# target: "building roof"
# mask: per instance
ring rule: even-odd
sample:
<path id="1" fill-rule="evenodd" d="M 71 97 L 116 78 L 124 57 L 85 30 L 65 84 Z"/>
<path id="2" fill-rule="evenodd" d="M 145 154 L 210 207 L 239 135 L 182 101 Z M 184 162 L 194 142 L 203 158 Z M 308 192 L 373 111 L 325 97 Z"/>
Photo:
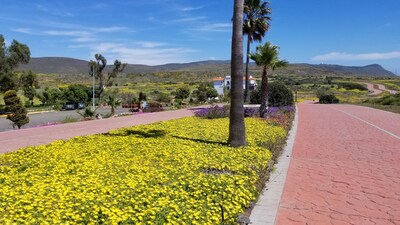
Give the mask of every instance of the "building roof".
<path id="1" fill-rule="evenodd" d="M 216 77 L 218 78 L 213 78 L 213 81 L 224 81 L 224 78 L 222 77 Z"/>

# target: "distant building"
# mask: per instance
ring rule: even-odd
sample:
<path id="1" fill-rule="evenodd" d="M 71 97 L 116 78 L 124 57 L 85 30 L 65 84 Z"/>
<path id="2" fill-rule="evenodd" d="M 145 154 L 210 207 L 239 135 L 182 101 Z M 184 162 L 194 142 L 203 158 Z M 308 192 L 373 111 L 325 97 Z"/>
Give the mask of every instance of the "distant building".
<path id="1" fill-rule="evenodd" d="M 225 78 L 221 77 L 214 78 L 213 81 L 214 87 L 217 91 L 219 95 L 223 95 L 224 93 L 224 89 L 228 91 L 230 91 L 231 87 L 231 76 L 225 76 Z M 257 83 L 254 77 L 250 76 L 249 81 L 249 90 L 253 90 L 256 88 L 257 84 Z M 243 77 L 243 89 L 245 89 L 245 77 Z"/>

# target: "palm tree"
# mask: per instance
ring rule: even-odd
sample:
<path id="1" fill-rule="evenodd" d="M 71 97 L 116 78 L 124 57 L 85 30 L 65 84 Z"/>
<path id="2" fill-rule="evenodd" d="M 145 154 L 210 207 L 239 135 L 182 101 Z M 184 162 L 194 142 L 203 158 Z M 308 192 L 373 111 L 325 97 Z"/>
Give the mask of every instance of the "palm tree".
<path id="1" fill-rule="evenodd" d="M 121 101 L 114 96 L 113 95 L 109 95 L 107 99 L 105 101 L 106 104 L 110 106 L 111 106 L 111 116 L 115 114 L 115 108 L 120 105 L 121 105 Z"/>
<path id="2" fill-rule="evenodd" d="M 256 62 L 257 66 L 263 66 L 262 80 L 261 85 L 261 100 L 260 113 L 260 117 L 264 117 L 267 110 L 268 102 L 268 74 L 271 69 L 274 70 L 277 68 L 287 66 L 288 62 L 284 60 L 279 60 L 278 51 L 279 47 L 271 44 L 269 41 L 265 44 L 257 47 L 256 53 L 250 54 L 250 58 Z"/>
<path id="3" fill-rule="evenodd" d="M 265 2 L 261 0 L 245 0 L 244 7 L 243 35 L 247 35 L 247 50 L 246 55 L 245 86 L 245 101 L 248 102 L 249 100 L 249 65 L 250 45 L 253 41 L 257 41 L 261 42 L 261 41 L 265 34 L 268 30 L 270 26 L 269 21 L 271 20 L 270 13 L 271 15 L 271 10 L 269 6 L 269 2 Z"/>
<path id="4" fill-rule="evenodd" d="M 243 96 L 242 72 L 243 68 L 243 10 L 244 0 L 235 0 L 234 3 L 233 26 L 232 40 L 231 65 L 231 101 L 230 114 L 229 135 L 228 144 L 233 147 L 238 147 L 246 145 L 246 137 L 244 119 Z"/>

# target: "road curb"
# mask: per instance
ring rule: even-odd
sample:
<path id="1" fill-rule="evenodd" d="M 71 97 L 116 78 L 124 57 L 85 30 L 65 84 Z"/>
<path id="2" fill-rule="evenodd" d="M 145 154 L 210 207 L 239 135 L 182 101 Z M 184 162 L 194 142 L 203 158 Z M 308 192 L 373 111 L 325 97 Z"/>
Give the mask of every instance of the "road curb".
<path id="1" fill-rule="evenodd" d="M 289 168 L 290 163 L 292 156 L 292 152 L 297 131 L 298 123 L 298 107 L 296 107 L 295 117 L 293 121 L 292 127 L 290 131 L 285 148 L 278 160 L 278 162 L 275 166 L 275 169 L 270 176 L 270 178 L 262 192 L 255 207 L 254 207 L 250 216 L 250 220 L 252 225 L 274 225 L 276 220 L 280 203 L 281 198 L 286 180 L 287 175 Z"/>

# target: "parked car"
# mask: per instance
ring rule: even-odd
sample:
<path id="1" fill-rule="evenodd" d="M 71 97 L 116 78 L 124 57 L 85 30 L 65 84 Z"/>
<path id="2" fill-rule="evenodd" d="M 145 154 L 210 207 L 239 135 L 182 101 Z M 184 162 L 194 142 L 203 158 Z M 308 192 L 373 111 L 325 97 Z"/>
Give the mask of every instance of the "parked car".
<path id="1" fill-rule="evenodd" d="M 64 104 L 62 108 L 64 110 L 68 110 L 83 109 L 85 108 L 85 104 L 82 102 L 76 103 L 72 102 L 68 102 Z"/>
<path id="2" fill-rule="evenodd" d="M 84 109 L 85 108 L 85 104 L 81 102 L 80 103 L 76 103 L 75 108 L 78 109 Z"/>
<path id="3" fill-rule="evenodd" d="M 74 110 L 75 108 L 75 103 L 71 102 L 68 102 L 64 104 L 62 108 L 64 110 Z"/>

